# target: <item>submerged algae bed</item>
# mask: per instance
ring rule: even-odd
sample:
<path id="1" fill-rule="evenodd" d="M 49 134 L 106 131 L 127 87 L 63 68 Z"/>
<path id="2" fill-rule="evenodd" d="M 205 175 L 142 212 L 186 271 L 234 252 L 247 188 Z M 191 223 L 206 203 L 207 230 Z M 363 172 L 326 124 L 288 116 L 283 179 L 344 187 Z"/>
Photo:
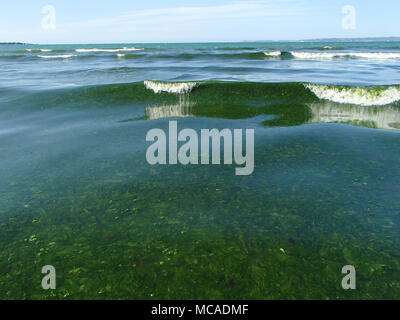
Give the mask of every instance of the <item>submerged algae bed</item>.
<path id="1" fill-rule="evenodd" d="M 32 112 L 27 119 L 13 110 L 10 126 L 29 121 L 31 132 L 12 137 L 16 144 L 1 140 L 0 148 L 9 152 L 2 158 L 0 224 L 0 299 L 307 299 L 379 299 L 400 298 L 400 153 L 398 133 L 339 124 L 306 124 L 312 117 L 306 105 L 316 100 L 306 94 L 271 98 L 268 105 L 241 93 L 223 96 L 230 99 L 217 114 L 206 100 L 222 100 L 210 92 L 207 99 L 196 90 L 190 98 L 196 103 L 194 116 L 177 119 L 180 128 L 256 128 L 255 173 L 247 177 L 234 176 L 234 166 L 149 166 L 145 159 L 145 133 L 152 128 L 168 128 L 168 119 L 129 121 L 123 120 L 143 118 L 147 106 L 178 103 L 174 95 L 161 95 L 163 101 L 139 102 L 153 97 L 141 98 L 131 103 L 132 97 L 115 101 L 102 91 L 102 101 L 86 97 L 97 94 L 88 89 L 81 101 L 76 93 L 59 103 L 50 96 L 54 108 L 44 109 L 35 106 L 32 97 L 28 109 Z M 57 291 L 44 291 L 41 287 L 41 267 L 49 264 L 55 266 L 57 273 Z M 352 264 L 357 269 L 357 291 L 345 291 L 341 288 L 342 266 Z M 229 108 L 229 103 L 246 104 L 243 108 Z M 300 111 L 284 113 L 292 108 Z"/>

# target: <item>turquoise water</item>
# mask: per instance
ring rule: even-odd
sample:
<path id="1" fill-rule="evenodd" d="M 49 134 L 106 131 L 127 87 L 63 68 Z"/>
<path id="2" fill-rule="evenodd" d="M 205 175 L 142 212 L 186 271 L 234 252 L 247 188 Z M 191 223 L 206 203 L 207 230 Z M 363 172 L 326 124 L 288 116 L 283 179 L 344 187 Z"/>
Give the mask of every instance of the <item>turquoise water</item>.
<path id="1" fill-rule="evenodd" d="M 400 146 L 399 142 L 400 114 L 398 92 L 400 43 L 387 42 L 323 43 L 142 44 L 29 46 L 0 46 L 0 290 L 0 299 L 399 299 L 400 285 L 400 215 Z M 251 176 L 235 176 L 235 165 L 184 166 L 180 165 L 150 166 L 146 161 L 146 133 L 153 128 L 167 129 L 170 120 L 177 120 L 179 128 L 206 129 L 255 129 L 255 170 Z M 154 92 L 150 87 L 178 81 L 198 82 L 189 93 Z M 47 292 L 41 288 L 41 267 L 52 264 L 57 270 L 57 290 Z M 344 291 L 341 287 L 343 265 L 354 265 L 357 271 L 357 290 Z M 145 80 L 164 81 L 147 84 Z"/>
<path id="2" fill-rule="evenodd" d="M 400 54 L 400 42 L 341 42 L 337 43 L 323 42 L 287 42 L 258 43 L 245 42 L 241 43 L 169 44 L 64 45 L 18 46 L 0 46 L 0 61 L 2 68 L 1 79 L 1 87 L 6 87 L 36 89 L 57 87 L 139 82 L 145 80 L 176 81 L 206 81 L 211 80 L 228 81 L 283 82 L 301 81 L 331 84 L 365 85 L 394 84 L 400 83 L 398 59 L 358 59 L 351 56 L 333 59 L 296 59 L 290 53 L 296 52 L 308 52 L 320 54 L 341 53 L 391 53 Z M 263 53 L 281 51 L 284 55 L 277 57 L 269 57 Z M 145 49 L 134 51 L 116 51 L 116 49 L 128 48 Z M 110 52 L 98 51 L 81 51 L 84 49 L 115 50 Z"/>

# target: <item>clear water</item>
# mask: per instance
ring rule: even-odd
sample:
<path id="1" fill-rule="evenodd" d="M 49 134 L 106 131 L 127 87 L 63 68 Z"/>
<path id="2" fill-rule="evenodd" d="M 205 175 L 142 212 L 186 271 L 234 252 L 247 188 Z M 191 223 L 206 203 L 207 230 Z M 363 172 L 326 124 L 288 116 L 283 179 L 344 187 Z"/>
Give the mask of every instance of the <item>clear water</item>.
<path id="1" fill-rule="evenodd" d="M 275 59 L 263 55 L 263 51 L 400 53 L 400 42 L 325 43 L 133 44 L 108 45 L 0 46 L 0 298 L 7 299 L 391 299 L 400 297 L 400 182 L 399 103 L 395 101 L 389 105 L 365 106 L 337 103 L 320 99 L 307 90 L 301 82 L 336 85 L 368 86 L 399 85 L 399 59 L 364 59 L 349 57 L 326 59 L 299 59 L 285 54 Z M 249 177 L 235 177 L 234 165 L 208 166 L 149 166 L 146 161 L 146 133 L 153 128 L 166 129 L 171 119 L 178 121 L 179 128 L 255 129 L 255 172 Z M 143 85 L 144 80 L 173 81 L 202 81 L 201 85 L 184 97 L 166 93 L 156 94 Z M 57 269 L 57 290 L 49 292 L 41 288 L 41 267 L 51 264 Z M 341 288 L 342 266 L 351 264 L 357 269 L 357 291 L 346 291 Z M 124 47 L 145 49 L 131 52 L 75 52 L 83 48 L 113 49 Z M 72 57 L 43 58 L 37 56 L 77 55 Z"/>

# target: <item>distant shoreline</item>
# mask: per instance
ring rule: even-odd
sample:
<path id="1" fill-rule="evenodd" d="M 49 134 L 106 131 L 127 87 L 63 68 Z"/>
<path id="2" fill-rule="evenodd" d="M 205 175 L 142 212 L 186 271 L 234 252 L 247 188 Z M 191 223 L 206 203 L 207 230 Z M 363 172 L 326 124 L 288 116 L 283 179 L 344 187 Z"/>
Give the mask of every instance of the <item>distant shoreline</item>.
<path id="1" fill-rule="evenodd" d="M 253 40 L 231 41 L 223 41 L 215 42 L 217 41 L 207 42 L 162 42 L 167 44 L 190 43 L 259 43 L 282 42 L 383 42 L 400 41 L 400 37 L 366 37 L 362 38 L 327 38 L 313 39 L 291 40 Z M 37 44 L 18 42 L 0 42 L 0 45 L 56 45 L 54 44 L 47 44 L 45 43 L 41 44 Z M 111 44 L 121 44 L 119 43 L 110 43 L 67 43 L 70 44 L 82 45 Z M 149 44 L 155 43 L 159 44 L 161 42 L 123 42 L 134 44 L 138 43 Z M 63 43 L 59 43 L 60 45 Z"/>
<path id="2" fill-rule="evenodd" d="M 0 42 L 0 45 L 33 45 L 29 43 L 13 42 Z"/>
<path id="3" fill-rule="evenodd" d="M 366 37 L 362 38 L 324 38 L 314 39 L 292 40 L 265 40 L 249 41 L 245 40 L 241 42 L 355 42 L 374 42 L 395 41 L 400 41 L 400 37 Z"/>

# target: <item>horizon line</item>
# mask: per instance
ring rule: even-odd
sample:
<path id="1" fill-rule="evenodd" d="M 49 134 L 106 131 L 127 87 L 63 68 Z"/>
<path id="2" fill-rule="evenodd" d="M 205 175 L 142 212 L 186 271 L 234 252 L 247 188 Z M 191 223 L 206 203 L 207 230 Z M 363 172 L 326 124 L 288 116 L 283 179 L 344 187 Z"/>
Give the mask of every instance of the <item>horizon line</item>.
<path id="1" fill-rule="evenodd" d="M 384 37 L 347 37 L 317 38 L 308 39 L 286 40 L 251 40 L 229 41 L 199 41 L 191 42 L 193 41 L 171 42 L 110 42 L 97 42 L 89 43 L 91 42 L 83 43 L 78 42 L 76 43 L 69 42 L 63 43 L 29 43 L 18 41 L 10 41 L 0 42 L 0 44 L 8 44 L 31 45 L 83 45 L 114 44 L 199 44 L 222 43 L 251 43 L 284 42 L 319 42 L 330 41 L 334 42 L 354 40 L 363 41 L 369 40 L 370 41 L 400 41 L 400 36 L 388 36 Z"/>

